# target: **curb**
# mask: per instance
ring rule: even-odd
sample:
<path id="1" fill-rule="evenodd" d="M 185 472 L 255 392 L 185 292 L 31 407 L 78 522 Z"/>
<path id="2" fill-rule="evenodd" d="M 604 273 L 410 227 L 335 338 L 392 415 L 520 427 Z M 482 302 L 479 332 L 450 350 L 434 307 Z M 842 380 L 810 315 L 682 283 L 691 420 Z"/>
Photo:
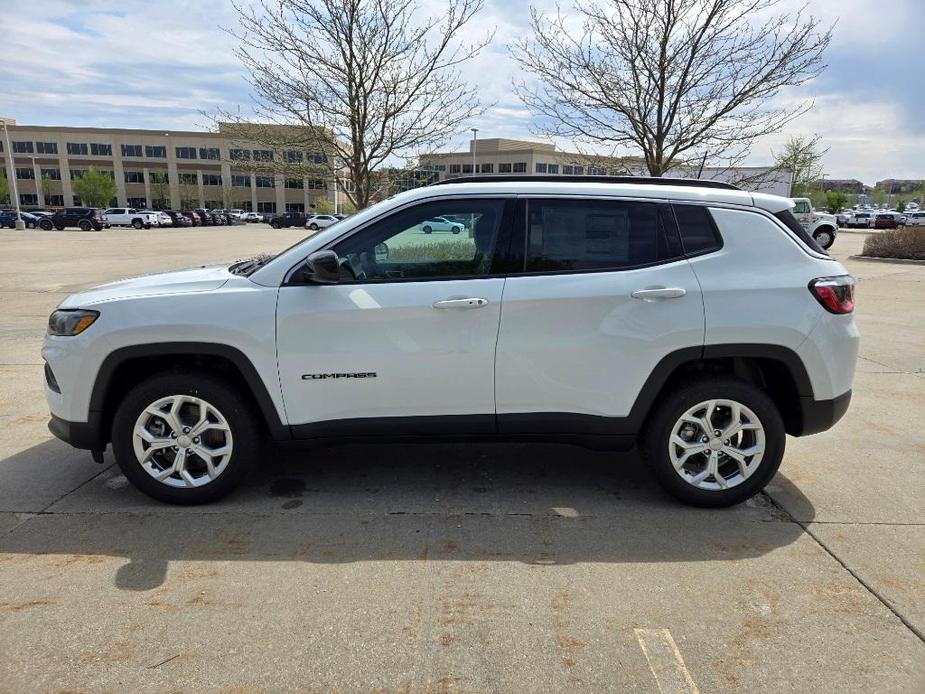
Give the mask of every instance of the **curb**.
<path id="1" fill-rule="evenodd" d="M 925 260 L 898 258 L 875 257 L 871 256 L 853 255 L 849 256 L 849 260 L 856 260 L 872 262 L 893 263 L 902 264 L 921 265 L 925 265 Z"/>

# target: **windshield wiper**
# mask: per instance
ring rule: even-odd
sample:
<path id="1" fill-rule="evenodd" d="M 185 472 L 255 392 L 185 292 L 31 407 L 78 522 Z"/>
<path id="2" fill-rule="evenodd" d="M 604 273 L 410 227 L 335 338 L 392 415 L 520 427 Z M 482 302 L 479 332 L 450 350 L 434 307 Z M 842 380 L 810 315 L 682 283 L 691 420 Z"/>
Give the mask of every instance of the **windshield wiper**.
<path id="1" fill-rule="evenodd" d="M 239 261 L 233 264 L 228 268 L 230 272 L 237 275 L 248 276 L 264 265 L 276 256 L 266 254 L 262 254 L 247 260 Z"/>

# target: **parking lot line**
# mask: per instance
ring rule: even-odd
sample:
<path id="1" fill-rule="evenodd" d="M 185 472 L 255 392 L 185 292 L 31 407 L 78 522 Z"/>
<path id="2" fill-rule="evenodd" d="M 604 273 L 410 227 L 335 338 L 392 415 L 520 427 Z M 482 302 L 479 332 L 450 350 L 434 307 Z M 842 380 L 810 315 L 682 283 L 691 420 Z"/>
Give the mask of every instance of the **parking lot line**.
<path id="1" fill-rule="evenodd" d="M 636 628 L 634 632 L 655 679 L 661 694 L 698 694 L 699 691 L 688 670 L 673 637 L 668 629 L 642 629 Z"/>

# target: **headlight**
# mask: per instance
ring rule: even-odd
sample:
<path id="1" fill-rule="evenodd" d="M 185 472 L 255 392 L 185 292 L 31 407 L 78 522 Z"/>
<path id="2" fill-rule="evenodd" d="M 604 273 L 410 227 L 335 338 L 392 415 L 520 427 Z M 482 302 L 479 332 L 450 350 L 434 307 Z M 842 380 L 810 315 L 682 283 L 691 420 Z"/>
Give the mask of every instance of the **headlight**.
<path id="1" fill-rule="evenodd" d="M 99 315 L 97 311 L 77 309 L 68 309 L 64 310 L 56 310 L 50 315 L 48 325 L 48 334 L 55 336 L 74 336 L 80 334 L 96 321 Z"/>

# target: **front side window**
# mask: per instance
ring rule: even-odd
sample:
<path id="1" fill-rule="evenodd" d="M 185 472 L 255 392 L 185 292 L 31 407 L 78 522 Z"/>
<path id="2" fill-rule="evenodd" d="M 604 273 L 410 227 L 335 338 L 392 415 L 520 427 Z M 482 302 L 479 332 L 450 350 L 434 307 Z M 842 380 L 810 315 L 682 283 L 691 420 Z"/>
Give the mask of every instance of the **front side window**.
<path id="1" fill-rule="evenodd" d="M 805 201 L 797 201 L 794 208 L 794 213 L 799 214 L 808 214 L 810 211 L 809 203 Z"/>
<path id="2" fill-rule="evenodd" d="M 503 199 L 468 199 L 429 202 L 400 211 L 338 243 L 333 249 L 342 260 L 342 280 L 348 282 L 419 280 L 486 276 L 490 273 L 505 204 Z"/>
<path id="3" fill-rule="evenodd" d="M 558 272 L 604 270 L 615 270 L 646 265 L 669 259 L 677 254 L 669 249 L 657 203 L 608 200 L 540 200 L 529 200 L 526 258 L 526 272 Z"/>

